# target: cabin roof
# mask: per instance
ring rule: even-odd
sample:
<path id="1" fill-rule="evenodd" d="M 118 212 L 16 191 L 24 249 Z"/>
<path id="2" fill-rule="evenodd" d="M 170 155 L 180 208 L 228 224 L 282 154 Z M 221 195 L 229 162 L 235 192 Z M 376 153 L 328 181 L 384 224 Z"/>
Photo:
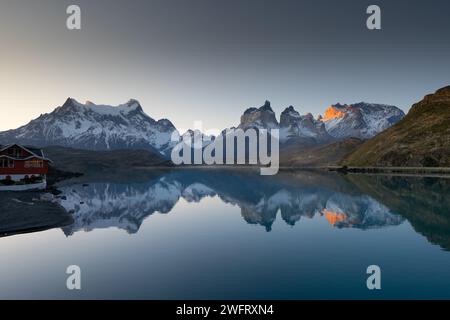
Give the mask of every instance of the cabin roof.
<path id="1" fill-rule="evenodd" d="M 36 148 L 28 146 L 24 146 L 24 148 L 34 154 L 40 157 L 43 157 L 44 158 L 43 150 L 41 149 Z"/>
<path id="2" fill-rule="evenodd" d="M 17 158 L 12 157 L 4 155 L 0 157 L 5 157 L 16 160 L 26 160 L 30 158 L 36 157 L 51 162 L 51 160 L 45 157 L 44 153 L 42 149 L 30 146 L 24 146 L 19 144 L 13 143 L 15 144 L 4 145 L 0 145 L 0 152 L 5 150 L 13 146 L 18 146 L 18 147 L 23 149 L 28 152 L 33 156 L 30 157 L 17 159 Z"/>

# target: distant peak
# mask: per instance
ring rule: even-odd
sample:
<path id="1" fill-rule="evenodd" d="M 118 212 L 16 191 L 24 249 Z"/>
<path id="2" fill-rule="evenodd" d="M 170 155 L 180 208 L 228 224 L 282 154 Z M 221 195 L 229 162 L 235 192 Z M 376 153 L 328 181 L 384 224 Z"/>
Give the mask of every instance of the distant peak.
<path id="1" fill-rule="evenodd" d="M 126 105 L 130 105 L 130 106 L 135 104 L 140 105 L 139 101 L 135 99 L 129 99 L 127 103 L 126 104 Z"/>
<path id="2" fill-rule="evenodd" d="M 300 115 L 298 111 L 292 106 L 292 105 L 288 107 L 280 114 L 282 115 L 286 115 L 299 117 Z"/>
<path id="3" fill-rule="evenodd" d="M 270 101 L 266 100 L 264 104 L 264 105 L 259 108 L 252 107 L 245 110 L 244 115 L 256 112 L 262 112 L 266 111 L 274 113 L 271 107 Z"/>
<path id="4" fill-rule="evenodd" d="M 286 113 L 296 111 L 294 107 L 291 105 L 285 109 L 282 113 Z"/>
<path id="5" fill-rule="evenodd" d="M 83 104 L 74 99 L 69 97 L 66 101 L 62 107 L 62 110 L 81 111 L 87 111 L 94 112 L 98 114 L 115 116 L 122 115 L 126 115 L 132 112 L 136 111 L 140 111 L 143 113 L 142 107 L 137 100 L 131 99 L 127 102 L 116 106 L 106 105 L 100 105 L 88 100 Z"/>
<path id="6" fill-rule="evenodd" d="M 264 104 L 264 105 L 259 108 L 259 111 L 266 111 L 273 112 L 273 110 L 272 110 L 270 101 L 266 100 Z"/>
<path id="7" fill-rule="evenodd" d="M 74 99 L 75 98 L 68 97 L 65 102 L 64 104 L 68 104 L 77 103 L 79 102 Z"/>
<path id="8" fill-rule="evenodd" d="M 341 118 L 345 116 L 345 112 L 340 110 L 344 106 L 339 103 L 336 104 L 331 106 L 327 108 L 322 119 L 320 120 L 325 121 L 329 121 L 335 119 Z"/>
<path id="9" fill-rule="evenodd" d="M 258 128 L 274 128 L 278 127 L 278 122 L 268 100 L 267 99 L 262 107 L 256 108 L 251 108 L 247 109 L 241 117 L 241 122 L 240 120 L 239 128 L 251 128 L 249 127 Z"/>
<path id="10" fill-rule="evenodd" d="M 395 107 L 387 104 L 375 103 L 362 101 L 360 102 L 349 105 L 351 107 Z"/>
<path id="11" fill-rule="evenodd" d="M 339 102 L 337 102 L 337 103 L 330 106 L 329 108 L 338 108 L 338 109 L 347 107 L 347 104 L 342 104 Z"/>
<path id="12" fill-rule="evenodd" d="M 66 100 L 62 106 L 63 109 L 73 109 L 74 107 L 78 107 L 83 106 L 83 105 L 73 98 L 70 97 L 66 99 Z"/>
<path id="13" fill-rule="evenodd" d="M 75 105 L 87 107 L 93 107 L 120 108 L 124 108 L 124 107 L 128 108 L 140 106 L 140 104 L 138 100 L 133 99 L 129 99 L 126 103 L 120 104 L 116 106 L 107 105 L 97 104 L 89 100 L 86 100 L 84 104 L 77 101 L 76 99 L 70 97 L 65 101 L 64 105 L 71 104 L 71 105 Z"/>

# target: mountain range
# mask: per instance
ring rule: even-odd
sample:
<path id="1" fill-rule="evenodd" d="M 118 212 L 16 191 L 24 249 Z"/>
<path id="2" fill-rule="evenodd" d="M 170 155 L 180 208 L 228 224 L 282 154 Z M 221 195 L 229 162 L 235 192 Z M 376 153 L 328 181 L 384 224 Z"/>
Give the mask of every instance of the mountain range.
<path id="1" fill-rule="evenodd" d="M 351 138 L 367 139 L 372 137 L 401 120 L 404 116 L 404 112 L 395 106 L 360 102 L 355 104 L 347 105 L 335 104 L 326 109 L 324 116 L 319 115 L 316 119 L 310 112 L 302 116 L 292 105 L 288 107 L 280 114 L 280 121 L 278 122 L 275 114 L 271 107 L 270 102 L 266 101 L 264 105 L 259 108 L 248 108 L 241 117 L 241 121 L 238 127 L 244 129 L 253 128 L 276 129 L 280 129 L 280 141 L 283 143 L 300 139 L 318 144 Z"/>
<path id="2" fill-rule="evenodd" d="M 68 98 L 63 105 L 56 108 L 53 112 L 41 115 L 27 124 L 16 129 L 0 132 L 0 144 L 17 143 L 42 147 L 57 146 L 98 151 L 132 149 L 145 150 L 168 157 L 172 148 L 178 142 L 171 139 L 173 135 L 179 139 L 184 136 L 194 136 L 194 131 L 191 130 L 181 135 L 169 119 L 155 120 L 146 114 L 138 101 L 133 99 L 119 106 L 98 105 L 91 102 L 81 103 L 72 98 Z M 331 105 L 322 116 L 315 118 L 309 113 L 302 115 L 291 105 L 281 113 L 279 122 L 268 100 L 263 106 L 256 108 L 249 108 L 242 114 L 238 128 L 280 129 L 280 143 L 292 152 L 303 150 L 302 146 L 319 146 L 342 141 L 351 138 L 366 139 L 374 136 L 402 119 L 404 112 L 394 106 L 368 103 L 346 104 Z"/>
<path id="3" fill-rule="evenodd" d="M 249 108 L 244 111 L 236 128 L 245 129 L 279 129 L 280 137 L 280 160 L 282 166 L 315 166 L 344 165 L 355 167 L 380 166 L 438 167 L 450 165 L 450 85 L 427 95 L 419 102 L 414 104 L 406 116 L 399 108 L 390 105 L 369 103 L 342 104 L 338 103 L 327 108 L 324 113 L 315 118 L 311 113 L 302 114 L 292 106 L 285 108 L 278 119 L 268 100 L 262 106 Z M 184 137 L 204 136 L 202 132 L 190 130 L 181 135 L 169 119 L 155 120 L 146 114 L 138 101 L 132 99 L 118 106 L 98 105 L 91 102 L 81 103 L 72 98 L 68 98 L 63 105 L 56 108 L 53 112 L 41 115 L 27 124 L 16 129 L 0 132 L 0 144 L 17 143 L 41 147 L 56 146 L 94 151 L 145 150 L 145 161 L 133 161 L 138 165 L 150 159 L 153 164 L 167 164 L 168 157 L 174 145 Z M 89 159 L 94 158 L 101 154 L 89 154 Z M 108 154 L 102 154 L 103 159 L 108 159 Z M 209 137 L 204 146 L 215 137 Z"/>
<path id="4" fill-rule="evenodd" d="M 167 119 L 163 119 L 156 121 L 144 112 L 139 102 L 135 100 L 130 100 L 124 104 L 117 106 L 99 105 L 89 102 L 82 104 L 69 97 L 64 104 L 48 114 L 43 114 L 22 127 L 0 133 L 0 140 L 2 144 L 17 143 L 42 147 L 49 146 L 60 146 L 91 150 L 141 149 L 159 152 L 169 149 L 173 144 L 171 140 L 171 135 L 176 130 L 173 124 Z"/>

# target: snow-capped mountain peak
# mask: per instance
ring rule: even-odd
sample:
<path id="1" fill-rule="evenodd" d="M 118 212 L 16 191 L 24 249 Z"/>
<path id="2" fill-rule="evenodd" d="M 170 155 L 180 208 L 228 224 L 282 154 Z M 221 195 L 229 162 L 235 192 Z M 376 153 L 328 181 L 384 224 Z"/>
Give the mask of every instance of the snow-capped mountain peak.
<path id="1" fill-rule="evenodd" d="M 86 101 L 84 105 L 73 98 L 68 98 L 61 108 L 62 110 L 70 109 L 74 109 L 81 112 L 93 112 L 104 115 L 109 115 L 113 116 L 122 115 L 126 115 L 133 111 L 138 111 L 143 112 L 142 108 L 138 100 L 131 99 L 127 102 L 116 106 L 106 105 L 102 105 L 96 104 L 90 101 Z"/>
<path id="2" fill-rule="evenodd" d="M 131 99 L 124 103 L 115 106 L 99 104 L 88 101 L 82 104 L 73 98 L 68 98 L 63 105 L 59 106 L 52 113 L 43 114 L 20 128 L 0 133 L 0 144 L 18 143 L 40 147 L 55 145 L 83 149 L 95 150 L 138 149 L 157 150 L 167 156 L 178 141 L 172 141 L 173 132 L 179 134 L 173 124 L 167 119 L 155 120 L 145 113 L 139 101 Z M 329 107 L 325 112 L 324 117 L 320 116 L 316 119 L 309 113 L 302 115 L 291 105 L 283 111 L 278 121 L 269 101 L 265 101 L 264 105 L 258 108 L 248 108 L 241 117 L 238 128 L 245 130 L 251 128 L 272 130 L 279 129 L 281 143 L 299 141 L 311 143 L 321 143 L 353 137 L 367 139 L 372 137 L 396 123 L 404 117 L 403 111 L 394 106 L 362 102 L 354 104 L 336 104 Z M 215 137 L 206 137 L 201 133 L 189 132 L 189 136 L 201 135 L 207 142 Z"/>
<path id="3" fill-rule="evenodd" d="M 323 123 L 315 119 L 311 113 L 307 113 L 306 115 L 302 115 L 292 106 L 290 106 L 281 113 L 280 120 L 280 138 L 282 142 L 284 142 L 292 138 L 304 138 L 313 139 L 317 142 L 323 142 L 331 140 L 331 138 L 326 131 L 325 127 Z"/>
<path id="4" fill-rule="evenodd" d="M 116 106 L 100 105 L 90 102 L 83 104 L 72 98 L 68 98 L 62 106 L 58 107 L 51 113 L 42 115 L 24 126 L 17 129 L 0 133 L 0 142 L 10 143 L 14 142 L 39 146 L 57 145 L 76 148 L 95 150 L 136 149 L 156 150 L 163 152 L 172 146 L 171 136 L 176 129 L 170 121 L 166 119 L 156 121 L 146 114 L 138 101 L 132 99 L 125 103 Z"/>
<path id="5" fill-rule="evenodd" d="M 270 102 L 266 100 L 263 106 L 259 108 L 248 108 L 241 117 L 239 128 L 245 130 L 249 128 L 264 129 L 276 129 L 279 125 L 274 112 L 271 107 Z"/>
<path id="6" fill-rule="evenodd" d="M 405 115 L 403 111 L 396 107 L 389 105 L 361 102 L 353 104 L 342 104 L 338 103 L 327 108 L 323 116 L 318 119 L 324 123 L 328 133 L 335 138 L 342 139 L 353 137 L 358 138 L 367 139 L 372 137 L 401 120 Z"/>
<path id="7" fill-rule="evenodd" d="M 339 139 L 356 138 L 367 139 L 372 137 L 401 120 L 405 116 L 404 112 L 395 106 L 380 104 L 362 102 L 354 104 L 342 104 L 338 103 L 327 108 L 323 116 L 319 115 L 317 119 L 310 113 L 302 115 L 292 106 L 287 107 L 280 115 L 280 122 L 278 123 L 274 112 L 271 107 L 270 102 L 266 101 L 262 107 L 258 108 L 248 108 L 241 117 L 239 128 L 244 129 L 252 128 L 263 129 L 280 129 L 280 140 L 282 143 L 295 140 L 308 141 L 312 143 L 324 143 Z"/>

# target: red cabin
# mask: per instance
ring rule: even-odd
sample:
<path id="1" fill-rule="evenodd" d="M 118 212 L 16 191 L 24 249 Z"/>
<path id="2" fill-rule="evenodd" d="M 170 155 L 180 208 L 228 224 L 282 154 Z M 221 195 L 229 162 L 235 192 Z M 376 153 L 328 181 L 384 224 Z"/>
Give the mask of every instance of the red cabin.
<path id="1" fill-rule="evenodd" d="M 40 178 L 45 180 L 48 170 L 48 166 L 51 160 L 45 157 L 43 150 L 31 147 L 27 147 L 16 144 L 5 146 L 0 146 L 0 180 L 11 180 L 16 181 Z"/>

